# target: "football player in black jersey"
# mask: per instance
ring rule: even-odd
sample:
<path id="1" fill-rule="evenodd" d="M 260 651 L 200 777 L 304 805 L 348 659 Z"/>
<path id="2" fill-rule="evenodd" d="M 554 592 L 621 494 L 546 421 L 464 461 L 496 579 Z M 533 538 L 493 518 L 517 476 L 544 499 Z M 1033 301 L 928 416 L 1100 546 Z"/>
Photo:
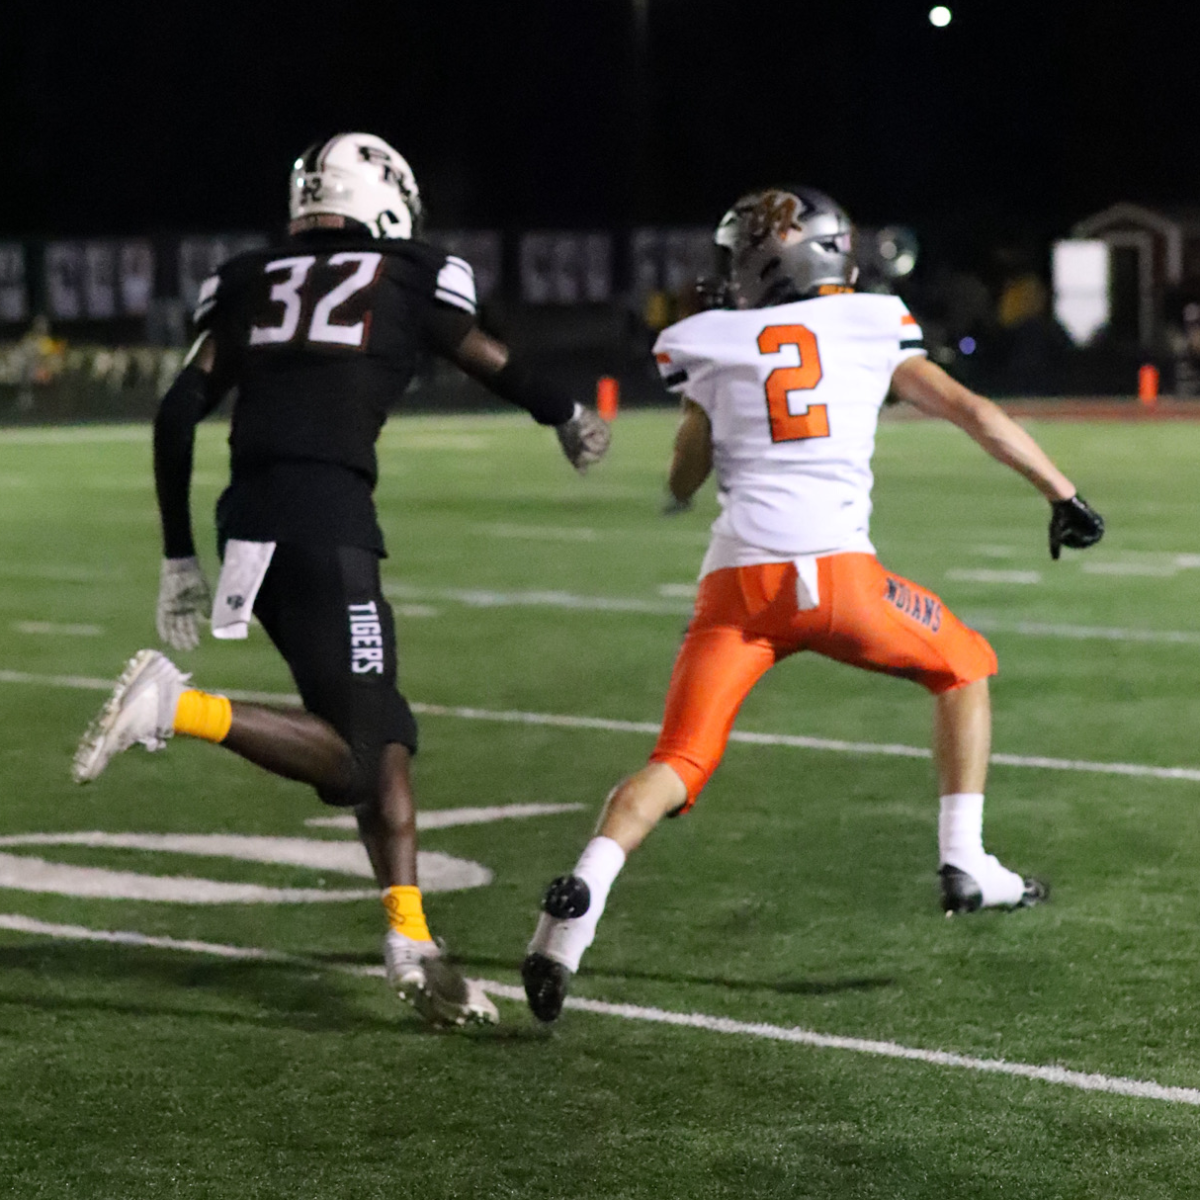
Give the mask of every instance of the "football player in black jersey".
<path id="1" fill-rule="evenodd" d="M 389 924 L 384 946 L 388 978 L 399 994 L 437 1024 L 497 1020 L 492 1001 L 447 964 L 428 930 L 417 879 L 416 830 L 408 764 L 418 745 L 415 720 L 397 685 L 393 614 L 380 589 L 379 557 L 385 553 L 372 496 L 377 477 L 375 443 L 392 401 L 405 392 L 423 352 L 431 349 L 556 431 L 566 457 L 581 472 L 605 453 L 610 435 L 605 424 L 558 389 L 538 379 L 478 325 L 471 266 L 420 239 L 422 209 L 415 180 L 405 159 L 378 137 L 352 132 L 316 145 L 296 162 L 291 178 L 289 239 L 285 246 L 238 255 L 203 284 L 195 317 L 200 334 L 183 370 L 163 399 L 154 426 L 154 464 L 164 544 L 158 611 L 158 634 L 175 649 L 192 649 L 211 602 L 192 539 L 189 499 L 195 425 L 236 387 L 230 437 L 231 481 L 217 505 L 217 529 L 223 566 L 211 619 L 216 637 L 245 638 L 252 610 L 287 661 L 305 707 L 273 709 L 204 693 L 163 654 L 145 649 L 133 658 L 75 754 L 74 776 L 80 783 L 96 778 L 114 754 L 139 743 L 154 751 L 176 732 L 217 742 L 278 775 L 309 783 L 326 803 L 351 807 L 382 893 Z"/>

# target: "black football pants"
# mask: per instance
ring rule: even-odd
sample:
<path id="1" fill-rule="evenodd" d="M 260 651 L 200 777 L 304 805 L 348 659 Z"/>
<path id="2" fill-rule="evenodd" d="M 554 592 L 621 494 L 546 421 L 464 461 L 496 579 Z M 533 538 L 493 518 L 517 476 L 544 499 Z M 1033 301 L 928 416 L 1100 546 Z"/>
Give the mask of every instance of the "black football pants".
<path id="1" fill-rule="evenodd" d="M 384 746 L 395 742 L 417 752 L 417 726 L 407 701 L 396 689 L 397 659 L 393 610 L 382 595 L 378 557 L 373 551 L 352 547 L 278 543 L 253 609 L 290 669 L 306 710 L 328 722 L 349 743 L 354 759 L 354 783 L 345 791 L 319 794 L 326 803 L 351 806 L 371 800 L 378 794 L 380 760 Z"/>

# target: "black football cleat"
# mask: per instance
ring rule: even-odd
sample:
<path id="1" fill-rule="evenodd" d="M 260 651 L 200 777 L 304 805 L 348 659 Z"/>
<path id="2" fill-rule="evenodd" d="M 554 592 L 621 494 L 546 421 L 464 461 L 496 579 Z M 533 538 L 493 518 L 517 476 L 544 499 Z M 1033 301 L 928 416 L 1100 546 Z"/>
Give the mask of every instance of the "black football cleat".
<path id="1" fill-rule="evenodd" d="M 542 911 L 554 919 L 573 919 L 583 916 L 590 906 L 590 890 L 586 881 L 572 874 L 558 877 L 549 886 L 543 899 Z"/>
<path id="2" fill-rule="evenodd" d="M 939 877 L 942 909 L 949 916 L 979 911 L 984 905 L 982 890 L 977 880 L 969 873 L 946 863 L 939 869 Z M 1025 877 L 1023 896 L 1014 904 L 1007 906 L 1012 909 L 1030 907 L 1048 900 L 1050 889 L 1046 883 L 1034 877 Z"/>
<path id="3" fill-rule="evenodd" d="M 552 1023 L 560 1015 L 573 972 L 559 961 L 542 952 L 546 945 L 546 938 L 555 921 L 565 921 L 582 917 L 590 907 L 590 890 L 586 881 L 572 874 L 556 878 L 548 887 L 541 906 L 543 916 L 533 945 L 540 945 L 541 949 L 531 948 L 522 965 L 522 977 L 529 1006 L 536 1019 L 544 1023 Z"/>
<path id="4" fill-rule="evenodd" d="M 521 972 L 529 1007 L 534 1017 L 540 1022 L 549 1024 L 555 1021 L 561 1013 L 573 973 L 564 965 L 540 953 L 532 952 L 523 961 Z"/>

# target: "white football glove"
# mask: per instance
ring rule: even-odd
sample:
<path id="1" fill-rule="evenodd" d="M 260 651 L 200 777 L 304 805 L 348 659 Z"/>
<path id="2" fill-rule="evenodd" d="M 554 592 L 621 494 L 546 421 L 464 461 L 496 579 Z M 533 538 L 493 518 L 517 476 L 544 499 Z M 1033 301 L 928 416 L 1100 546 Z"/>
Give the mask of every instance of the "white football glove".
<path id="1" fill-rule="evenodd" d="M 197 557 L 182 558 L 164 558 L 162 562 L 157 610 L 157 630 L 160 638 L 176 650 L 193 650 L 200 644 L 200 618 L 210 616 L 212 601 L 209 586 Z"/>
<path id="2" fill-rule="evenodd" d="M 601 459 L 608 450 L 611 440 L 611 432 L 607 424 L 593 412 L 576 403 L 572 417 L 554 428 L 566 457 L 580 474 L 586 473 L 587 467 Z"/>

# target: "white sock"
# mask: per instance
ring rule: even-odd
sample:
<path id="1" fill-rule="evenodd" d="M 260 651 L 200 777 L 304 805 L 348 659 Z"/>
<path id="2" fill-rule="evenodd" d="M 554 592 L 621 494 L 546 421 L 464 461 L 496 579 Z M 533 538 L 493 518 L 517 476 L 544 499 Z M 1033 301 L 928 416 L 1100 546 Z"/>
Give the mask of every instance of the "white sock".
<path id="1" fill-rule="evenodd" d="M 577 970 L 583 953 L 592 943 L 612 885 L 624 864 L 626 856 L 620 845 L 610 838 L 599 836 L 590 841 L 577 862 L 573 873 L 587 883 L 590 895 L 589 909 L 582 917 L 571 919 L 555 919 L 542 912 L 529 949 L 556 960 L 573 972 Z"/>
<path id="2" fill-rule="evenodd" d="M 939 861 L 968 871 L 984 854 L 982 839 L 982 816 L 984 797 L 982 793 L 955 793 L 941 796 L 938 833 L 939 839 Z"/>
<path id="3" fill-rule="evenodd" d="M 586 846 L 577 863 L 573 873 L 587 882 L 591 895 L 588 916 L 595 912 L 597 921 L 603 911 L 610 889 L 626 860 L 626 855 L 621 847 L 615 840 L 602 836 L 595 836 Z"/>

